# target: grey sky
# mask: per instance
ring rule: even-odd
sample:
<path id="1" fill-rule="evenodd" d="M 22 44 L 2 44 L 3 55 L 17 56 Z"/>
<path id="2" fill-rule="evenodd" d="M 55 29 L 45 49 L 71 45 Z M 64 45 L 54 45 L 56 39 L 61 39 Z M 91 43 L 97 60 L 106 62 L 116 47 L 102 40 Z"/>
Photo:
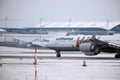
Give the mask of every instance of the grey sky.
<path id="1" fill-rule="evenodd" d="M 7 26 L 10 27 L 29 27 L 35 26 L 39 24 L 39 20 L 40 18 L 44 18 L 43 22 L 65 22 L 69 19 L 72 19 L 73 22 L 90 21 L 107 21 L 105 20 L 114 21 L 120 21 L 120 0 L 0 0 L 0 19 L 5 19 L 6 15 L 8 18 L 8 21 Z M 23 21 L 10 21 L 9 19 L 23 19 Z M 0 27 L 3 27 L 4 25 L 4 21 L 0 21 Z"/>

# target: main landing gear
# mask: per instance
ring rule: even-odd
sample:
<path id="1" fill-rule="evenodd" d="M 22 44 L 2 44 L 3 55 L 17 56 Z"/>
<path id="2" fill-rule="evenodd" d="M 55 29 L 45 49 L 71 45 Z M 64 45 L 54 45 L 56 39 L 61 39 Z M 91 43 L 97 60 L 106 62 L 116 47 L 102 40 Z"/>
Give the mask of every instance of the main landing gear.
<path id="1" fill-rule="evenodd" d="M 115 54 L 115 58 L 120 58 L 120 53 L 116 53 L 118 54 Z"/>
<path id="2" fill-rule="evenodd" d="M 56 53 L 56 57 L 61 57 L 60 51 L 56 51 L 57 55 Z"/>
<path id="3" fill-rule="evenodd" d="M 115 58 L 120 58 L 120 49 L 116 49 L 116 53 L 118 54 L 115 54 Z"/>

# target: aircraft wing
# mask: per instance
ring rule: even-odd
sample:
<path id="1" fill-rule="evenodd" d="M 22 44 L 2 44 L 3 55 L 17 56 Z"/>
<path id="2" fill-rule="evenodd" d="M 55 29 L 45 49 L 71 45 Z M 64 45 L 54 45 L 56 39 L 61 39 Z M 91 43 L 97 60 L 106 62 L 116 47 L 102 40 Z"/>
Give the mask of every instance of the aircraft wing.
<path id="1" fill-rule="evenodd" d="M 18 43 L 19 46 L 23 46 L 30 47 L 31 46 L 31 42 L 26 41 L 15 38 L 13 40 Z"/>
<path id="2" fill-rule="evenodd" d="M 94 45 L 95 45 L 95 47 L 99 48 L 101 52 L 112 52 L 110 53 L 118 51 L 120 52 L 120 46 L 118 44 L 110 42 L 100 40 L 95 38 L 91 38 L 89 41 Z"/>
<path id="3" fill-rule="evenodd" d="M 119 49 L 120 49 L 120 45 L 119 45 L 115 43 L 108 42 L 109 46 L 112 47 Z"/>
<path id="4" fill-rule="evenodd" d="M 30 41 L 21 40 L 16 38 L 12 39 L 16 42 L 17 42 L 17 45 L 16 43 L 17 47 L 31 48 L 37 47 L 37 48 L 41 47 L 45 47 L 46 43 L 48 43 L 50 41 L 46 39 L 42 39 L 40 42 L 39 38 L 37 38 L 29 42 Z"/>
<path id="5" fill-rule="evenodd" d="M 25 43 L 27 43 L 27 41 L 21 40 L 16 38 L 12 39 L 16 42 Z"/>
<path id="6" fill-rule="evenodd" d="M 44 42 L 36 41 L 32 41 L 32 45 L 36 46 L 45 47 L 45 46 Z"/>

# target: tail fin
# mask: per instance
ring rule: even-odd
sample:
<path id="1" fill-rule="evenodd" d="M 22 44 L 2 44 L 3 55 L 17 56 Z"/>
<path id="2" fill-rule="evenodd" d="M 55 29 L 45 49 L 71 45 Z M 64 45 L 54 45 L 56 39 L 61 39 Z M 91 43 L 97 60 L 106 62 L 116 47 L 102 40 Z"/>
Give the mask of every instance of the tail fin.
<path id="1" fill-rule="evenodd" d="M 69 36 L 71 35 L 67 32 L 65 36 Z"/>

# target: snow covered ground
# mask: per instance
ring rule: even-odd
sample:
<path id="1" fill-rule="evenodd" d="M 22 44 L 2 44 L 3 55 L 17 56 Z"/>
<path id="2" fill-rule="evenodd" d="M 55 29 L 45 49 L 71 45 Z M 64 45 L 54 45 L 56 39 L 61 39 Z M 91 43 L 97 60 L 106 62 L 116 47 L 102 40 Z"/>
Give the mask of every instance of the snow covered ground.
<path id="1" fill-rule="evenodd" d="M 63 53 L 62 56 L 73 56 L 80 57 L 81 59 L 78 59 L 78 58 L 74 60 L 74 59 L 38 59 L 38 64 L 36 65 L 37 75 L 37 80 L 119 80 L 120 78 L 119 73 L 120 75 L 120 59 L 114 59 L 114 54 L 101 54 L 97 56 L 92 57 L 91 59 L 87 59 L 91 57 L 87 57 L 82 53 L 81 55 L 81 52 L 61 52 Z M 2 64 L 0 67 L 0 80 L 35 80 L 35 65 L 33 64 L 34 60 L 35 59 L 22 59 L 8 58 L 6 59 L 2 59 L 0 60 L 0 64 Z M 24 55 L 34 55 L 32 54 L 32 49 L 24 49 L 5 47 L 0 47 L 0 55 L 17 55 L 15 56 Z M 55 56 L 55 54 L 44 54 L 45 50 L 40 50 L 38 55 L 51 56 Z M 86 65 L 88 66 L 83 67 L 83 61 L 86 61 Z M 50 50 L 52 51 L 48 50 L 52 53 L 54 53 L 54 51 Z M 86 59 L 85 59 L 81 58 L 81 57 L 86 57 Z M 27 53 L 27 52 L 31 52 L 31 53 Z M 24 53 L 21 52 L 23 51 Z M 41 52 L 42 54 L 39 53 Z M 107 58 L 109 59 L 104 59 Z M 13 51 L 14 53 L 12 53 Z M 15 49 L 15 52 L 14 51 Z M 12 52 L 9 52 L 10 51 Z M 71 54 L 68 54 L 69 53 Z M 94 58 L 95 57 L 97 58 Z"/>

